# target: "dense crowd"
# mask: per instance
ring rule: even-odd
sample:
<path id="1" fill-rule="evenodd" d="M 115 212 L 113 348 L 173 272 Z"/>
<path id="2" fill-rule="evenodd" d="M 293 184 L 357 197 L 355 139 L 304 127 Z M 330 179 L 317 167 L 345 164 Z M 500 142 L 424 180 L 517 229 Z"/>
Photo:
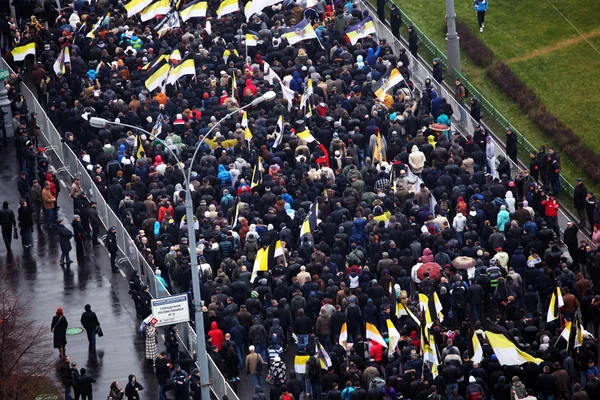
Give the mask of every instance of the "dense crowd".
<path id="1" fill-rule="evenodd" d="M 165 288 L 174 293 L 191 291 L 190 254 L 199 260 L 207 351 L 233 386 L 247 372 L 256 388 L 252 400 L 267 399 L 262 386 L 266 376 L 270 399 L 324 398 L 328 400 L 449 399 L 587 399 L 600 397 L 597 338 L 600 321 L 600 257 L 592 246 L 578 240 L 578 225 L 572 222 L 561 232 L 557 219 L 560 159 L 553 149 L 532 154 L 531 170 L 514 170 L 481 126 L 465 137 L 451 130 L 450 118 L 457 111 L 428 84 L 415 98 L 405 50 L 395 55 L 390 44 L 372 34 L 351 45 L 344 32 L 367 15 L 351 3 L 318 1 L 308 10 L 304 2 L 283 2 L 265 8 L 247 21 L 240 12 L 214 18 L 219 2 L 208 1 L 208 20 L 194 18 L 158 38 L 156 17 L 143 23 L 136 17 L 127 17 L 121 1 L 76 2 L 63 8 L 55 21 L 42 5 L 1 20 L 2 45 L 9 49 L 27 39 L 36 42 L 37 56 L 11 63 L 18 73 L 6 81 L 22 173 L 18 188 L 39 222 L 44 210 L 47 229 L 55 229 L 59 184 L 37 147 L 38 127 L 18 89 L 22 77 L 32 84 L 64 142 L 75 153 Z M 146 358 L 155 366 L 163 400 L 167 391 L 180 399 L 199 395 L 198 371 L 191 377 L 176 363 L 180 353 L 174 327 L 167 330 L 166 351 L 159 354 L 154 327 L 146 328 Z M 500 365 L 478 322 L 486 317 L 507 328 L 515 342 L 544 361 L 516 366 Z M 66 247 L 73 233 L 80 252 L 89 238 L 96 245 L 101 224 L 94 202 L 89 202 L 76 179 L 70 190 L 77 216 L 77 232 L 63 232 Z M 188 57 L 195 61 L 196 74 L 149 92 L 144 85 L 153 68 L 143 68 L 164 54 L 173 65 Z M 419 293 L 439 298 L 443 316 L 430 327 L 439 352 L 439 366 L 424 360 Z M 555 344 L 566 323 L 578 319 L 586 330 L 581 347 L 559 349 Z M 307 16 L 319 37 L 289 46 L 281 31 L 300 22 Z M 579 181 L 575 201 L 583 222 L 596 223 L 596 200 Z M 141 319 L 150 316 L 148 288 L 133 275 L 132 292 Z M 367 339 L 366 323 L 372 324 L 389 343 L 388 319 L 401 336 L 396 348 L 388 350 L 379 342 Z M 405 79 L 379 99 L 372 88 L 391 68 L 397 68 Z M 189 243 L 185 213 L 185 178 L 189 173 L 197 243 Z M 252 281 L 258 253 L 281 241 L 281 250 Z M 247 129 L 241 112 L 216 125 L 225 116 L 273 90 L 277 97 L 247 108 Z M 556 286 L 562 288 L 563 300 L 559 319 L 546 318 Z M 479 362 L 472 362 L 472 332 L 479 334 L 485 357 Z M 55 61 L 65 46 L 70 48 L 70 63 L 55 73 Z M 86 33 L 110 10 L 110 22 L 90 38 Z M 114 229 L 107 236 L 113 270 L 117 250 Z M 99 130 L 89 125 L 90 116 L 117 122 Z M 508 157 L 516 160 L 516 139 L 508 132 Z M 462 106 L 469 92 L 456 81 L 456 98 Z M 123 127 L 123 123 L 153 132 L 157 138 Z M 257 37 L 257 45 L 245 46 L 247 32 Z M 347 346 L 339 339 L 344 323 L 347 327 Z M 416 318 L 398 311 L 400 306 L 412 311 Z M 446 130 L 433 129 L 433 123 L 446 124 Z M 121 398 L 117 382 L 111 397 Z M 443 76 L 438 62 L 433 76 Z M 282 85 L 295 94 L 286 98 Z"/>

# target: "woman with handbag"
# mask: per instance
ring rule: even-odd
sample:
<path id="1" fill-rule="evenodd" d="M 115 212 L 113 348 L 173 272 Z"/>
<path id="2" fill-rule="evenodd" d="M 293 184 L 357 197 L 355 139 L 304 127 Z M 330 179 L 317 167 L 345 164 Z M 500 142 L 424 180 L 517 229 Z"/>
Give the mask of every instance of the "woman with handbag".
<path id="1" fill-rule="evenodd" d="M 119 385 L 118 381 L 114 381 L 111 385 L 110 390 L 109 397 L 108 395 L 108 400 L 122 400 L 125 394 L 125 390 L 119 387 Z"/>
<path id="2" fill-rule="evenodd" d="M 65 316 L 62 308 L 58 308 L 55 315 L 52 320 L 51 327 L 51 331 L 53 334 L 53 338 L 54 348 L 57 348 L 59 351 L 59 358 L 64 360 L 67 341 L 66 338 L 66 333 L 68 326 L 68 322 Z"/>

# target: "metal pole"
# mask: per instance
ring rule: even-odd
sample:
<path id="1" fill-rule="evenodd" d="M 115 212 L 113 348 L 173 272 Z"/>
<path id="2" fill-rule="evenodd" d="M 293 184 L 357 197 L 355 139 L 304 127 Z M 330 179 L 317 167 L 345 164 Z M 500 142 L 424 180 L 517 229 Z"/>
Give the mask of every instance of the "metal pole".
<path id="1" fill-rule="evenodd" d="M 197 243 L 194 226 L 194 212 L 190 185 L 191 171 L 195 158 L 198 153 L 201 146 L 207 137 L 209 137 L 213 130 L 221 124 L 227 118 L 252 104 L 247 105 L 228 114 L 215 124 L 204 136 L 198 144 L 194 153 L 190 161 L 190 166 L 186 178 L 186 198 L 185 202 L 186 212 L 186 220 L 188 228 L 188 233 L 190 257 L 194 298 L 195 316 L 195 321 L 197 340 L 197 362 L 200 372 L 201 395 L 202 399 L 210 399 L 210 389 L 208 363 L 208 358 L 206 348 L 203 316 L 201 300 L 199 269 L 198 264 L 198 259 L 196 251 Z"/>
<path id="2" fill-rule="evenodd" d="M 446 15 L 447 31 L 446 44 L 448 59 L 448 75 L 451 77 L 455 77 L 455 70 L 461 72 L 460 50 L 459 45 L 459 38 L 456 30 L 456 26 L 454 0 L 446 0 Z"/>
<path id="3" fill-rule="evenodd" d="M 196 252 L 197 245 L 195 236 L 193 203 L 191 197 L 191 192 L 188 184 L 186 190 L 186 199 L 185 201 L 190 253 L 195 312 L 195 321 L 197 340 L 197 363 L 200 369 L 201 399 L 210 399 L 208 361 L 205 341 L 204 324 L 203 318 L 199 280 L 198 260 Z"/>

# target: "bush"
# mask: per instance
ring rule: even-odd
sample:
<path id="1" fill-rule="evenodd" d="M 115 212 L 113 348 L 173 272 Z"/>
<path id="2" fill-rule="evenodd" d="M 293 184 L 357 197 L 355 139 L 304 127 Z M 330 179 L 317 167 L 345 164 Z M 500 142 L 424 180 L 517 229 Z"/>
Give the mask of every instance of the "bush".
<path id="1" fill-rule="evenodd" d="M 473 32 L 469 26 L 458 18 L 456 18 L 456 26 L 457 32 L 460 38 L 460 49 L 467 54 L 473 61 L 477 65 L 485 68 L 494 62 L 495 58 L 494 52 L 486 46 L 484 42 Z"/>

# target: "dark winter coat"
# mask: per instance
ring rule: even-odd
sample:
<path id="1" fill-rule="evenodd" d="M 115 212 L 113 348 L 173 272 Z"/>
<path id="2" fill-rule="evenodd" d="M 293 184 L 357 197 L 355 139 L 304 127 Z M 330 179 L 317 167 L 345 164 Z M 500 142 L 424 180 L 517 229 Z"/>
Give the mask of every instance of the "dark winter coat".
<path id="1" fill-rule="evenodd" d="M 64 225 L 60 224 L 58 226 L 58 231 L 60 243 L 60 247 L 62 252 L 67 253 L 72 249 L 71 241 L 70 241 L 73 236 L 73 233 L 67 228 Z"/>

